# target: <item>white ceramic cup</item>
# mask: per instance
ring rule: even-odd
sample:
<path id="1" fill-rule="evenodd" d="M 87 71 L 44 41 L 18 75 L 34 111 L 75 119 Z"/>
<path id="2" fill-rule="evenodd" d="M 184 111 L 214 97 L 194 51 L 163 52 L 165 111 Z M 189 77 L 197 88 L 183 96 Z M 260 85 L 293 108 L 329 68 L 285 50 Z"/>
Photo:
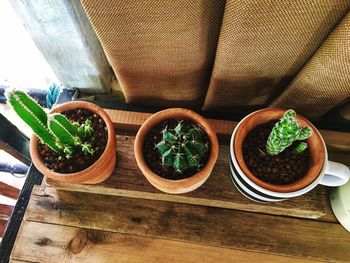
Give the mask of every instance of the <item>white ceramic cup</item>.
<path id="1" fill-rule="evenodd" d="M 297 191 L 291 192 L 277 192 L 266 189 L 256 184 L 246 176 L 240 167 L 235 156 L 234 147 L 234 141 L 236 132 L 241 123 L 251 115 L 248 115 L 238 123 L 232 134 L 230 144 L 230 164 L 231 178 L 233 183 L 236 187 L 243 195 L 252 200 L 258 202 L 275 202 L 302 195 L 310 191 L 319 184 L 332 187 L 344 185 L 349 181 L 350 175 L 350 171 L 348 167 L 343 164 L 331 161 L 328 161 L 327 149 L 323 139 L 321 136 L 325 154 L 325 162 L 317 178 L 312 183 Z"/>

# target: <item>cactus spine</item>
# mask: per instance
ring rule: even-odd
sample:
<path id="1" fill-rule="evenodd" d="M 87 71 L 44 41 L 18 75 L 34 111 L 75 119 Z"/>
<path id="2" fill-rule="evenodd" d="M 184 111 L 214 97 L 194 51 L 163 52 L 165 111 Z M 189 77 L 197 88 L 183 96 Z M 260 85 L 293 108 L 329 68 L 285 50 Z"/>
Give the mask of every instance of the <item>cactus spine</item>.
<path id="1" fill-rule="evenodd" d="M 75 151 L 79 149 L 86 154 L 92 154 L 97 149 L 93 149 L 91 142 L 93 133 L 92 122 L 88 119 L 82 124 L 71 122 L 63 115 L 58 113 L 48 114 L 35 101 L 22 91 L 15 90 L 9 92 L 7 95 L 9 102 L 15 111 L 24 122 L 30 126 L 33 131 L 43 143 L 49 146 L 54 151 L 61 154 L 65 154 L 66 158 L 71 158 Z"/>
<path id="2" fill-rule="evenodd" d="M 188 127 L 183 124 L 183 121 L 180 121 L 174 129 L 169 129 L 166 127 L 162 132 L 162 140 L 155 146 L 158 150 L 161 156 L 161 160 L 162 166 L 167 167 L 173 167 L 177 173 L 181 173 L 187 169 L 193 167 L 200 169 L 200 164 L 201 158 L 208 152 L 209 148 L 208 143 L 204 143 L 203 136 L 203 132 L 202 128 L 198 125 L 193 125 Z"/>
<path id="3" fill-rule="evenodd" d="M 299 123 L 296 118 L 296 114 L 294 110 L 289 109 L 285 112 L 283 116 L 274 126 L 268 138 L 266 146 L 266 152 L 270 155 L 276 155 L 283 151 L 288 147 L 295 141 L 300 140 L 304 140 L 312 135 L 312 131 L 309 127 L 305 127 L 301 128 Z M 304 142 L 300 142 L 294 150 L 295 153 L 299 153 L 303 151 L 307 148 L 307 144 Z"/>

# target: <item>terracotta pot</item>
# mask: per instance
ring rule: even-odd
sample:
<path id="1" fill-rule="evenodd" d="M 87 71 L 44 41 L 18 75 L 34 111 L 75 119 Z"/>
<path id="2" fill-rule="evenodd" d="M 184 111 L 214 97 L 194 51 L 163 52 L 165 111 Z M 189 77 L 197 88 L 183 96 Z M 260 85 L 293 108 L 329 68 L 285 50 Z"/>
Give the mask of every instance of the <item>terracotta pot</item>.
<path id="1" fill-rule="evenodd" d="M 206 119 L 194 112 L 190 110 L 179 108 L 172 108 L 155 113 L 143 123 L 136 136 L 134 146 L 134 150 L 137 163 L 140 169 L 146 178 L 150 183 L 161 191 L 173 194 L 186 193 L 194 190 L 203 184 L 207 180 L 210 175 L 218 156 L 218 142 L 216 134 L 214 130 Z M 165 119 L 186 119 L 198 124 L 203 127 L 209 138 L 211 147 L 210 148 L 210 155 L 207 163 L 199 172 L 188 178 L 177 180 L 166 179 L 158 175 L 151 170 L 146 163 L 143 154 L 143 144 L 146 135 L 150 129 Z"/>
<path id="2" fill-rule="evenodd" d="M 257 111 L 245 117 L 236 127 L 231 137 L 230 152 L 230 157 L 231 179 L 239 191 L 247 197 L 258 202 L 270 202 L 279 201 L 304 194 L 312 189 L 319 183 L 325 185 L 335 186 L 346 183 L 349 178 L 349 174 L 343 166 L 345 165 L 328 161 L 326 146 L 319 132 L 310 122 L 300 115 L 296 116 L 302 127 L 308 126 L 312 129 L 313 133 L 307 140 L 308 148 L 310 152 L 310 161 L 308 171 L 304 177 L 293 183 L 285 185 L 276 185 L 265 182 L 256 177 L 249 169 L 243 158 L 243 143 L 248 133 L 257 126 L 268 122 L 272 120 L 276 120 L 281 118 L 286 110 L 273 108 L 269 108 Z"/>
<path id="3" fill-rule="evenodd" d="M 38 150 L 38 139 L 34 134 L 31 138 L 30 143 L 30 153 L 32 161 L 38 170 L 47 177 L 59 181 L 69 183 L 95 184 L 105 180 L 113 173 L 116 161 L 116 140 L 115 133 L 112 121 L 104 110 L 98 106 L 89 102 L 79 101 L 74 101 L 59 105 L 52 109 L 50 113 L 61 112 L 77 108 L 87 109 L 88 110 L 99 115 L 104 121 L 107 127 L 108 135 L 107 145 L 103 153 L 97 161 L 89 167 L 79 172 L 71 173 L 66 173 L 64 174 L 55 172 L 46 167 L 40 157 Z"/>

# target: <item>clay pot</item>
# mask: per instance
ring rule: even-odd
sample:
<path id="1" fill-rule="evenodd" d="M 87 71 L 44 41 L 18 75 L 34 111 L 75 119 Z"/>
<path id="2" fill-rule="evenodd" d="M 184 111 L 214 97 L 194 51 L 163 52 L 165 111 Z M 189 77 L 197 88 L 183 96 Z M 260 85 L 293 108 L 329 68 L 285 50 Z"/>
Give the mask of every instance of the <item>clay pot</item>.
<path id="1" fill-rule="evenodd" d="M 148 181 L 154 186 L 160 190 L 167 193 L 176 194 L 189 192 L 194 190 L 203 184 L 207 180 L 210 175 L 218 156 L 218 142 L 216 134 L 214 130 L 206 119 L 194 112 L 190 110 L 179 108 L 172 108 L 155 113 L 143 123 L 136 136 L 134 146 L 134 150 L 137 163 L 140 169 Z M 153 172 L 147 165 L 143 155 L 143 144 L 146 135 L 151 128 L 166 119 L 186 119 L 198 124 L 203 127 L 209 138 L 211 147 L 210 148 L 210 156 L 205 166 L 197 173 L 188 178 L 177 180 L 166 179 Z"/>
<path id="2" fill-rule="evenodd" d="M 38 139 L 34 134 L 31 138 L 30 143 L 30 153 L 32 161 L 38 170 L 47 177 L 62 182 L 71 183 L 94 184 L 104 181 L 111 175 L 114 169 L 116 161 L 116 139 L 112 121 L 104 110 L 98 106 L 89 102 L 79 101 L 74 101 L 59 105 L 53 108 L 50 113 L 54 113 L 61 112 L 77 108 L 86 109 L 100 116 L 104 121 L 107 127 L 108 135 L 107 145 L 103 153 L 96 162 L 87 168 L 79 172 L 71 173 L 58 173 L 51 170 L 45 166 L 38 151 Z"/>
<path id="3" fill-rule="evenodd" d="M 310 190 L 315 186 L 322 175 L 324 169 L 324 165 L 327 158 L 325 144 L 319 132 L 310 122 L 298 114 L 297 118 L 302 127 L 308 126 L 312 129 L 313 133 L 307 140 L 308 148 L 310 152 L 310 160 L 309 169 L 304 177 L 293 183 L 285 185 L 276 185 L 265 182 L 256 177 L 249 169 L 243 158 L 243 143 L 250 130 L 261 124 L 274 120 L 280 119 L 286 110 L 273 108 L 267 108 L 253 113 L 244 118 L 237 126 L 232 135 L 230 148 L 231 154 L 231 173 L 233 182 L 240 191 L 249 198 L 255 201 L 280 201 L 284 199 L 302 194 Z"/>

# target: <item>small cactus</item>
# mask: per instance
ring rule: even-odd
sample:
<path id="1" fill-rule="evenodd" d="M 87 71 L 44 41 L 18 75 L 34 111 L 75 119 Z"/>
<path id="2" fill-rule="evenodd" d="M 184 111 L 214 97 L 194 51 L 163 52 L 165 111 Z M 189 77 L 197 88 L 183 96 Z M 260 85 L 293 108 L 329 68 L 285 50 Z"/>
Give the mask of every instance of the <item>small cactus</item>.
<path id="1" fill-rule="evenodd" d="M 296 114 L 294 110 L 290 109 L 285 112 L 283 116 L 274 126 L 268 138 L 266 146 L 266 151 L 268 155 L 276 155 L 280 153 L 290 146 L 294 141 L 299 140 L 304 140 L 312 135 L 312 131 L 309 127 L 305 127 L 301 128 L 299 123 L 296 118 Z M 296 153 L 300 153 L 306 149 L 308 145 L 304 142 L 300 142 L 293 151 Z"/>
<path id="2" fill-rule="evenodd" d="M 79 123 L 69 121 L 64 115 L 57 113 L 51 114 L 47 114 L 40 105 L 36 102 L 23 91 L 14 90 L 7 93 L 8 100 L 12 107 L 22 120 L 31 127 L 33 131 L 42 142 L 50 147 L 55 152 L 65 155 L 68 159 L 72 157 L 76 150 L 80 150 L 86 154 L 92 154 L 97 149 L 93 149 L 91 142 L 93 131 L 91 120 L 87 119 L 81 126 Z"/>
<path id="3" fill-rule="evenodd" d="M 179 121 L 177 125 L 174 129 L 169 129 L 166 127 L 162 132 L 162 140 L 157 144 L 155 146 L 161 156 L 161 162 L 162 166 L 167 167 L 173 167 L 176 173 L 181 173 L 187 169 L 194 167 L 199 169 L 201 165 L 201 158 L 203 158 L 208 151 L 209 147 L 208 143 L 204 143 L 203 136 L 204 131 L 202 129 L 199 125 L 195 125 L 189 126 L 183 124 L 183 121 Z"/>

